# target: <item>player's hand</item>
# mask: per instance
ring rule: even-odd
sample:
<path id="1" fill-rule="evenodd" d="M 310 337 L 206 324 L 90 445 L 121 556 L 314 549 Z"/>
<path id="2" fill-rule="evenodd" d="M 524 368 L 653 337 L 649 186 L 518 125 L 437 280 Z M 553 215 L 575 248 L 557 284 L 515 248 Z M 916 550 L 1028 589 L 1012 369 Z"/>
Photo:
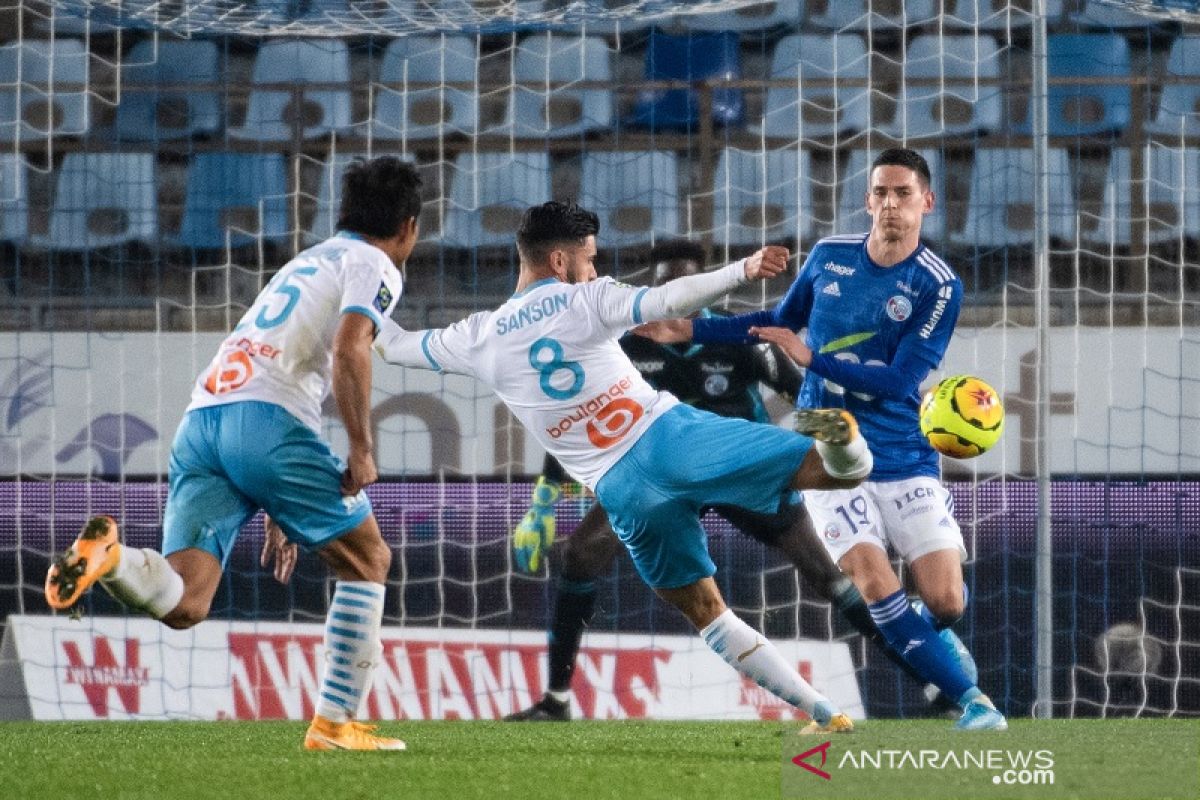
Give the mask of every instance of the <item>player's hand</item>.
<path id="1" fill-rule="evenodd" d="M 540 476 L 535 485 L 532 495 L 532 505 L 512 533 L 512 544 L 514 560 L 519 571 L 529 574 L 539 571 L 543 557 L 553 543 L 555 534 L 555 514 L 554 505 L 561 493 L 560 485 L 556 482 L 548 480 Z"/>
<path id="2" fill-rule="evenodd" d="M 264 520 L 265 534 L 263 548 L 260 555 L 260 567 L 269 568 L 274 560 L 273 574 L 276 581 L 285 585 L 289 582 L 295 567 L 298 556 L 298 545 L 287 540 L 280 526 L 268 515 Z"/>
<path id="3" fill-rule="evenodd" d="M 356 494 L 365 487 L 376 482 L 378 478 L 377 470 L 372 452 L 369 448 L 351 448 L 347 461 L 348 467 L 343 473 L 341 484 L 341 488 L 344 495 L 351 496 Z"/>
<path id="4" fill-rule="evenodd" d="M 761 340 L 777 345 L 785 354 L 799 365 L 806 368 L 810 366 L 812 358 L 812 351 L 800 338 L 795 332 L 783 327 L 761 327 L 755 326 L 748 329 L 749 334 L 756 336 Z"/>
<path id="5" fill-rule="evenodd" d="M 631 329 L 633 333 L 661 344 L 667 344 L 685 342 L 692 340 L 693 330 L 692 320 L 681 318 L 656 321 L 642 324 Z"/>
<path id="6" fill-rule="evenodd" d="M 765 246 L 745 260 L 745 274 L 747 279 L 752 280 L 773 278 L 786 270 L 790 252 L 785 246 Z"/>

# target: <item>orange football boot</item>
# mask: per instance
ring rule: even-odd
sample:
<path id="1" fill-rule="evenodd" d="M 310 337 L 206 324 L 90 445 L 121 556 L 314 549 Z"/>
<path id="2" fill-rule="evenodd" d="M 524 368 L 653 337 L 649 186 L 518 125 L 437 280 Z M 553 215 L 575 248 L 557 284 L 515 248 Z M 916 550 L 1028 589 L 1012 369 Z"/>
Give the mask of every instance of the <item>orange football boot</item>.
<path id="1" fill-rule="evenodd" d="M 307 750 L 378 750 L 401 751 L 406 749 L 406 743 L 399 739 L 385 737 L 373 734 L 377 726 L 351 720 L 344 723 L 337 723 L 316 714 L 306 733 L 303 747 Z"/>
<path id="2" fill-rule="evenodd" d="M 798 732 L 804 735 L 830 733 L 850 733 L 854 731 L 854 726 L 852 721 L 845 713 L 839 713 L 833 715 L 827 724 L 821 725 L 815 721 L 811 721 Z"/>
<path id="3" fill-rule="evenodd" d="M 826 408 L 822 409 L 800 409 L 795 412 L 794 423 L 794 431 L 831 445 L 847 445 L 858 436 L 858 426 L 854 417 L 848 410 L 836 408 Z"/>
<path id="4" fill-rule="evenodd" d="M 53 560 L 46 577 L 44 591 L 46 600 L 51 607 L 58 610 L 69 609 L 98 580 L 112 571 L 120 560 L 120 551 L 117 522 L 110 516 L 96 516 L 88 521 L 77 538 L 68 550 Z"/>

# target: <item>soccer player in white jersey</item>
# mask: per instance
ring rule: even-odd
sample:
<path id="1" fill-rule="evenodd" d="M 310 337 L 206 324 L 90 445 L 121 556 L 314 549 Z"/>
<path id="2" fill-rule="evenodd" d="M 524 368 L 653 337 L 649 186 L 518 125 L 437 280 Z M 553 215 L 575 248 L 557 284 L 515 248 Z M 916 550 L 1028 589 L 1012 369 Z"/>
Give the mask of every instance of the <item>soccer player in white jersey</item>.
<path id="1" fill-rule="evenodd" d="M 445 329 L 406 332 L 388 320 L 375 346 L 390 363 L 469 375 L 488 385 L 568 472 L 595 492 L 642 578 L 662 597 L 680 609 L 716 653 L 739 672 L 812 717 L 811 731 L 849 731 L 853 723 L 801 677 L 777 649 L 727 608 L 712 576 L 715 572 L 698 512 L 704 507 L 724 503 L 762 513 L 775 513 L 792 489 L 853 487 L 871 470 L 872 458 L 849 413 L 836 410 L 814 415 L 813 433 L 823 442 L 773 426 L 719 416 L 684 405 L 671 394 L 652 389 L 620 347 L 617 338 L 633 325 L 697 311 L 747 280 L 774 276 L 785 269 L 788 250 L 772 246 L 714 272 L 686 277 L 653 288 L 625 286 L 609 278 L 595 279 L 597 216 L 571 203 L 550 202 L 527 210 L 517 236 L 521 272 L 515 296 L 495 311 L 478 313 Z"/>
<path id="2" fill-rule="evenodd" d="M 373 341 L 403 292 L 402 267 L 418 238 L 421 181 L 412 165 L 387 157 L 352 163 L 345 172 L 337 235 L 291 259 L 263 290 L 198 378 L 171 450 L 162 552 L 121 546 L 115 520 L 104 516 L 91 519 L 70 549 L 50 566 L 45 587 L 46 600 L 56 609 L 70 608 L 96 581 L 132 610 L 148 613 L 173 629 L 187 629 L 204 620 L 240 528 L 260 509 L 265 509 L 290 541 L 318 552 L 338 578 L 325 629 L 327 660 L 314 719 L 304 739 L 306 749 L 404 750 L 402 740 L 378 736 L 354 718 L 381 654 L 380 629 L 386 577 L 391 558 L 363 488 L 378 479 L 369 425 Z M 320 436 L 322 402 L 332 388 L 350 442 L 347 462 L 341 461 Z"/>

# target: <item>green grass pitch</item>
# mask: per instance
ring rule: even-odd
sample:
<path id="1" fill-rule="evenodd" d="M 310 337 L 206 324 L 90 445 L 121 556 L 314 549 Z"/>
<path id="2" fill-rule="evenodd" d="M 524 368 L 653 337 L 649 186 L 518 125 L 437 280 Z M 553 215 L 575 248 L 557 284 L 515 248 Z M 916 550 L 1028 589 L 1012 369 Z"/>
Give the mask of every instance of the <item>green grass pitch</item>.
<path id="1" fill-rule="evenodd" d="M 849 737 L 794 737 L 795 723 L 588 721 L 568 723 L 429 722 L 384 724 L 383 731 L 406 738 L 410 749 L 403 753 L 308 753 L 299 749 L 305 725 L 293 722 L 0 723 L 0 796 L 7 798 L 111 798 L 123 800 L 259 798 L 263 800 L 308 797 L 335 800 L 390 798 L 585 798 L 722 800 L 792 796 L 884 799 L 889 797 L 950 798 L 1197 798 L 1200 722 L 1193 720 L 1014 720 L 1009 733 L 956 733 L 946 721 L 869 720 Z M 899 749 L 1052 749 L 1055 763 L 1055 785 L 993 786 L 988 772 L 914 770 L 846 772 L 835 767 L 846 751 Z M 829 740 L 830 781 L 820 779 L 791 764 L 784 750 L 791 744 L 816 745 Z"/>

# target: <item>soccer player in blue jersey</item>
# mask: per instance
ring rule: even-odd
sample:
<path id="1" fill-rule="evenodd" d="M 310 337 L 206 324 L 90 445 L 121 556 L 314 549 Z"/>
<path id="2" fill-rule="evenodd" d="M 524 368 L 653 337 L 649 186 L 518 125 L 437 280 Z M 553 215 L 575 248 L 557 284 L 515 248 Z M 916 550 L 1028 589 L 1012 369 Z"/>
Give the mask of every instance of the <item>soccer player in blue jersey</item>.
<path id="1" fill-rule="evenodd" d="M 771 342 L 808 370 L 797 405 L 801 409 L 843 407 L 853 413 L 876 458 L 869 479 L 854 489 L 805 492 L 806 505 L 830 555 L 867 600 L 873 618 L 894 650 L 964 711 L 956 726 L 965 729 L 1006 729 L 1006 720 L 976 685 L 977 672 L 969 654 L 949 628 L 963 615 L 967 596 L 961 564 L 967 555 L 948 491 L 941 485 L 939 458 L 918 430 L 919 385 L 942 361 L 959 313 L 963 287 L 953 269 L 920 242 L 921 221 L 935 206 L 926 159 L 910 149 L 887 149 L 873 162 L 866 202 L 873 223 L 869 233 L 827 237 L 814 247 L 792 287 L 776 308 L 732 317 L 668 321 L 642 330 L 659 341 Z M 921 600 L 911 605 L 888 558 L 889 545 L 906 561 Z"/>

